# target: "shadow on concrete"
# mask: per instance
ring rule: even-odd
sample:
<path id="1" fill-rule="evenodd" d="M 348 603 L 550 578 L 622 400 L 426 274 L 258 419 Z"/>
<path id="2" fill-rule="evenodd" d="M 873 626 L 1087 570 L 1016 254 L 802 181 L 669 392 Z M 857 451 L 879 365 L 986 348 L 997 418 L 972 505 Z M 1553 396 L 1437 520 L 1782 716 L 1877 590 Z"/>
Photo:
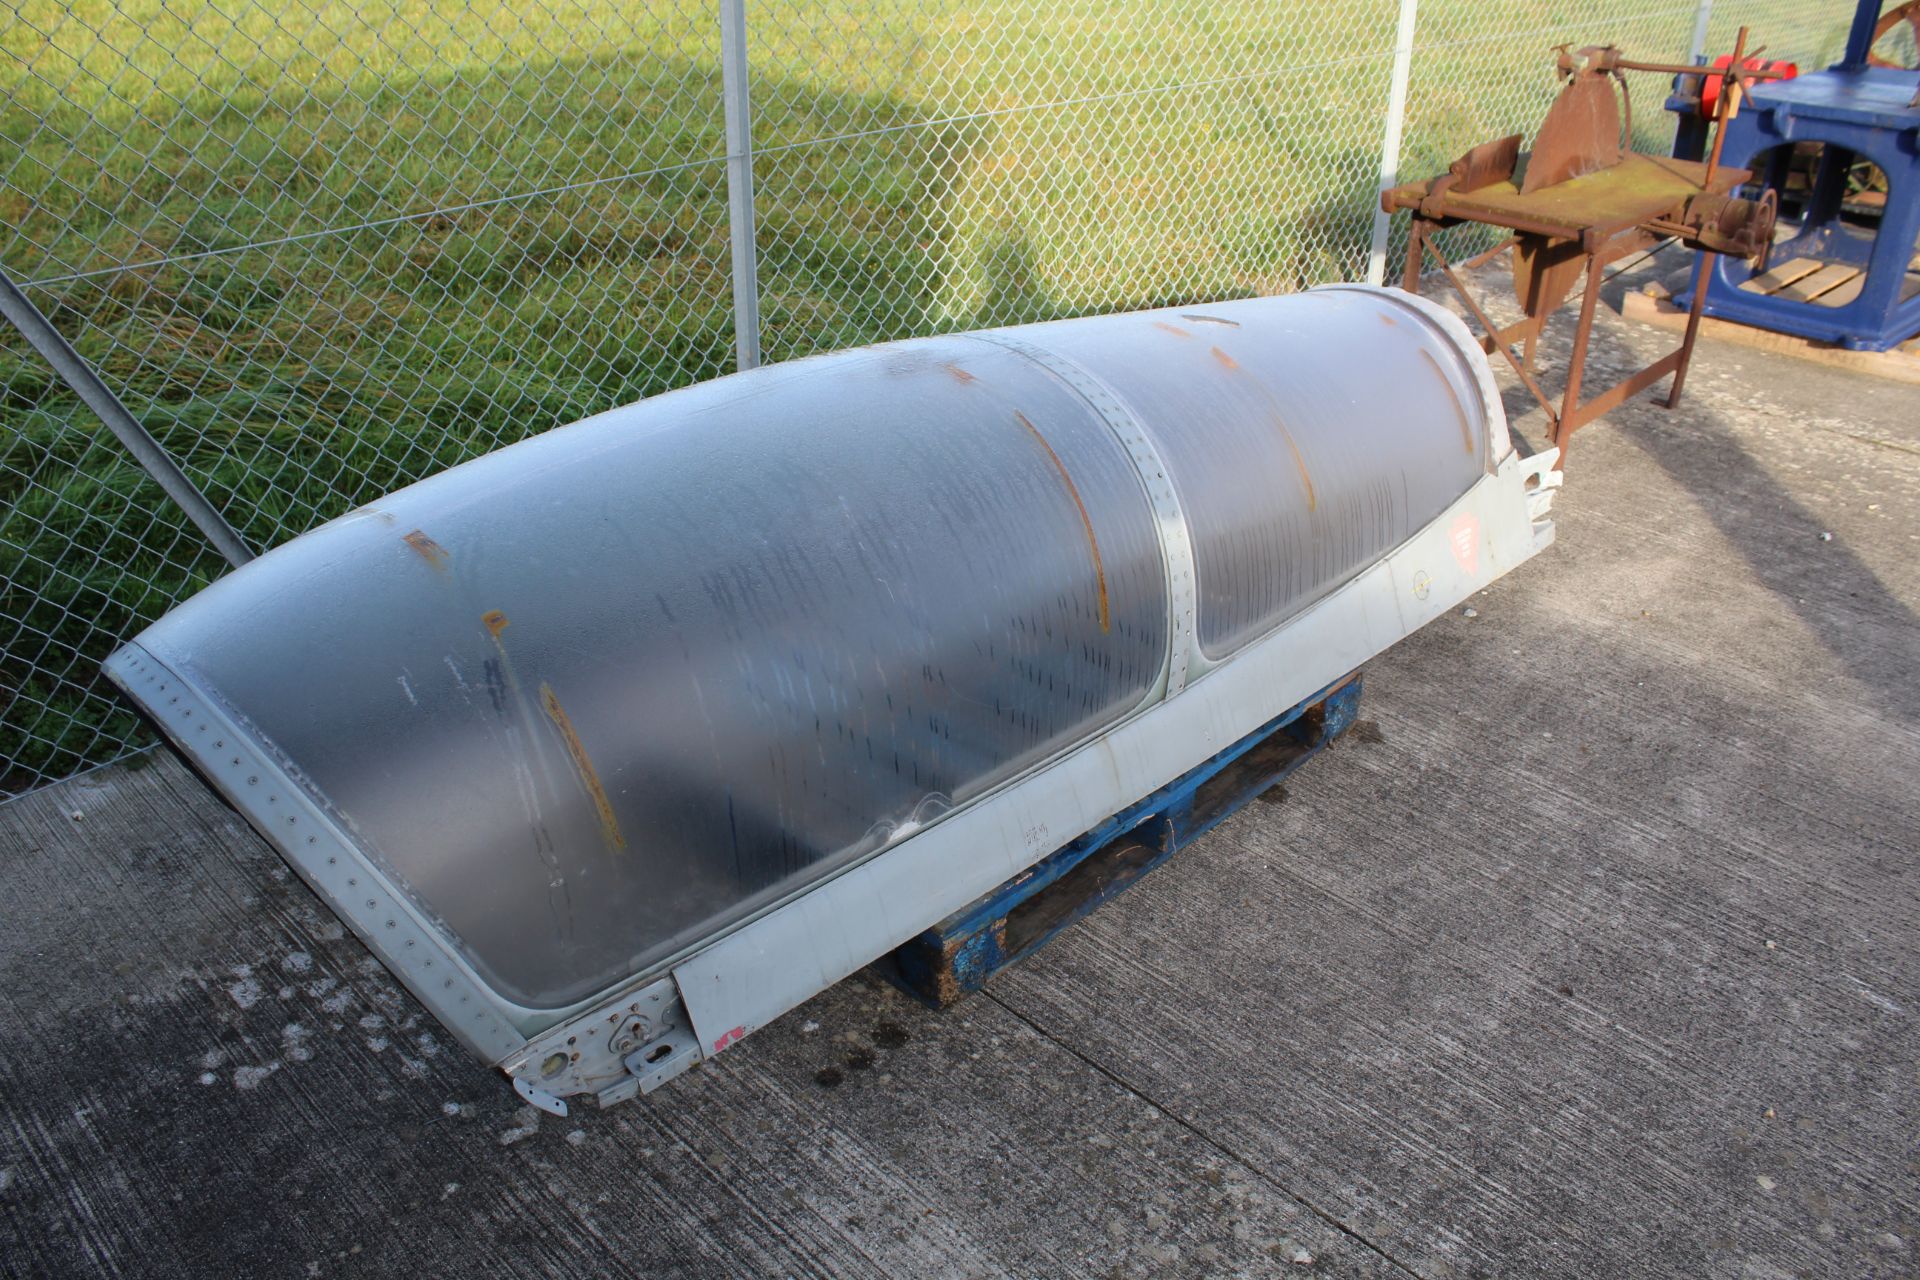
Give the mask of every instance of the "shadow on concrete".
<path id="1" fill-rule="evenodd" d="M 1859 682 L 1879 691 L 1879 707 L 1912 728 L 1920 728 L 1920 692 L 1911 681 L 1911 655 L 1902 663 L 1902 642 L 1892 637 L 1920 633 L 1920 618 L 1885 586 L 1876 573 L 1743 447 L 1725 417 L 1683 399 L 1684 431 L 1625 420 L 1618 425 L 1619 434 L 1661 467 L 1676 483 L 1694 491 L 1710 476 L 1714 499 L 1697 503 L 1722 536 L 1741 555 L 1756 580 L 1770 590 Z M 1819 545 L 1817 557 L 1795 550 Z"/>
<path id="2" fill-rule="evenodd" d="M 1665 379 L 1604 419 L 1621 438 L 1642 451 L 1686 491 L 1703 495 L 1696 505 L 1747 564 L 1756 581 L 1771 591 L 1854 678 L 1880 691 L 1879 707 L 1910 727 L 1920 727 L 1920 690 L 1914 687 L 1896 635 L 1920 631 L 1920 617 L 1744 446 L 1729 420 L 1706 404 L 1697 384 L 1667 420 L 1664 405 L 1672 381 Z M 1609 363 L 1623 357 L 1636 368 L 1678 342 L 1678 334 L 1660 333 L 1658 350 L 1636 351 L 1626 335 L 1603 322 L 1594 330 L 1585 394 L 1591 397 L 1620 376 Z M 1498 355 L 1492 356 L 1516 448 L 1532 454 L 1546 444 L 1538 403 Z M 1617 319 L 1624 295 L 1654 277 L 1677 289 L 1690 274 L 1694 256 L 1669 249 L 1639 271 L 1623 271 L 1602 286 L 1602 303 Z M 1549 319 L 1534 373 L 1557 407 L 1578 306 L 1572 302 Z M 1501 324 L 1519 317 L 1504 267 L 1497 264 L 1466 276 L 1477 297 Z M 1430 276 L 1421 292 L 1438 301 L 1457 300 L 1444 280 Z M 1575 435 L 1569 454 L 1575 469 L 1589 424 Z M 1654 417 L 1633 414 L 1628 406 L 1651 407 Z M 1794 550 L 1820 546 L 1817 557 Z M 1524 436 L 1522 423 L 1540 438 Z"/>

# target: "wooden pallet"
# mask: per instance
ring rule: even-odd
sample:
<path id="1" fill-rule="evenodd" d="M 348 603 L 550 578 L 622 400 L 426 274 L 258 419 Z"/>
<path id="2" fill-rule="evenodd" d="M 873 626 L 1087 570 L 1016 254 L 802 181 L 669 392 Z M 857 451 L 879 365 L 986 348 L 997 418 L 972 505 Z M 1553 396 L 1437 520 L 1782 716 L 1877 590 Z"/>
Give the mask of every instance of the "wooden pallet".
<path id="1" fill-rule="evenodd" d="M 945 1008 L 981 986 L 996 973 L 1035 952 L 1060 931 L 1124 891 L 1187 844 L 1267 790 L 1337 738 L 1356 718 L 1362 685 L 1357 672 L 1308 699 L 1095 828 L 895 950 L 880 965 L 898 986 L 934 1008 Z"/>
<path id="2" fill-rule="evenodd" d="M 1702 336 L 1789 355 L 1819 363 L 1920 385 L 1920 334 L 1893 350 L 1882 352 L 1861 352 L 1803 337 L 1766 330 L 1709 316 L 1701 321 Z M 1621 316 L 1672 331 L 1684 331 L 1688 316 L 1686 310 L 1676 307 L 1665 290 L 1656 285 L 1649 285 L 1650 292 L 1630 291 L 1622 301 Z M 1825 288 L 1813 301 L 1825 303 L 1832 290 Z"/>
<path id="3" fill-rule="evenodd" d="M 1850 303 L 1859 295 L 1866 283 L 1866 273 L 1861 267 L 1843 263 L 1831 263 L 1803 256 L 1778 265 L 1738 286 L 1742 291 L 1834 308 Z M 1901 291 L 1901 302 L 1920 294 L 1920 254 L 1916 254 L 1914 267 L 1908 270 Z"/>

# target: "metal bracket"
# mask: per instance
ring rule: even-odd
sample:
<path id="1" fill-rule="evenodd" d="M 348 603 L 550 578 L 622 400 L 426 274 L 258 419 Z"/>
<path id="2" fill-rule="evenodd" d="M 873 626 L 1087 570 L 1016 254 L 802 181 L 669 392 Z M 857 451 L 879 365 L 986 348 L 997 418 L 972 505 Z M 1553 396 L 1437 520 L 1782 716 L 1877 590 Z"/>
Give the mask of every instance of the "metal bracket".
<path id="1" fill-rule="evenodd" d="M 659 1087 L 703 1058 L 674 979 L 670 975 L 648 984 L 610 1006 L 601 1005 L 544 1033 L 501 1064 L 522 1096 L 540 1106 L 533 1092 L 553 1099 L 589 1093 L 604 1107 Z"/>
<path id="2" fill-rule="evenodd" d="M 1564 472 L 1558 468 L 1559 448 L 1549 447 L 1520 461 L 1528 515 L 1537 542 L 1544 537 L 1550 539 L 1552 526 L 1550 515 L 1552 503 L 1564 481 Z"/>
<path id="3" fill-rule="evenodd" d="M 628 1055 L 624 1062 L 631 1078 L 601 1092 L 596 1098 L 603 1109 L 640 1093 L 650 1093 L 703 1060 L 701 1048 L 690 1027 L 680 1026 L 672 1029 L 650 1044 Z"/>
<path id="4" fill-rule="evenodd" d="M 566 1117 L 569 1110 L 567 1104 L 561 1099 L 552 1094 L 528 1084 L 524 1079 L 515 1078 L 513 1082 L 516 1093 L 536 1108 L 559 1117 Z"/>

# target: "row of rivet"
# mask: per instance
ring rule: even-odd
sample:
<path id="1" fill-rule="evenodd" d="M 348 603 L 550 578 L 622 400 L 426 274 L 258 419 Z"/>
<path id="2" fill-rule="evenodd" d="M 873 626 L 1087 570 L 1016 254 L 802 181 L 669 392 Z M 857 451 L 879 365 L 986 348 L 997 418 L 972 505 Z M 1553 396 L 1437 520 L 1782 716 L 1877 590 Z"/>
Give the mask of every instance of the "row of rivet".
<path id="1" fill-rule="evenodd" d="M 518 1050 L 525 1042 L 443 945 L 420 925 L 358 855 L 346 851 L 345 841 L 312 808 L 311 801 L 292 787 L 286 788 L 289 806 L 308 809 L 310 825 L 318 830 L 301 840 L 281 830 L 266 809 L 280 813 L 281 793 L 269 787 L 262 803 L 259 751 L 229 726 L 209 744 L 194 740 L 211 734 L 208 721 L 219 721 L 218 713 L 206 707 L 194 708 L 199 699 L 183 683 L 165 701 L 170 717 L 155 715 L 178 745 L 225 786 L 230 798 L 333 905 L 444 1024 L 492 1060 Z M 166 694 L 178 678 L 130 644 L 109 660 L 108 673 L 124 684 L 134 673 L 157 694 Z M 366 868 L 358 874 L 342 875 L 341 857 Z M 299 829 L 301 814 L 284 813 L 284 826 Z M 444 962 L 439 975 L 427 974 L 436 967 L 435 954 Z M 228 740 L 244 755 L 230 754 Z M 441 979 L 436 989 L 430 979 L 436 975 Z M 322 840 L 335 851 L 324 853 Z"/>

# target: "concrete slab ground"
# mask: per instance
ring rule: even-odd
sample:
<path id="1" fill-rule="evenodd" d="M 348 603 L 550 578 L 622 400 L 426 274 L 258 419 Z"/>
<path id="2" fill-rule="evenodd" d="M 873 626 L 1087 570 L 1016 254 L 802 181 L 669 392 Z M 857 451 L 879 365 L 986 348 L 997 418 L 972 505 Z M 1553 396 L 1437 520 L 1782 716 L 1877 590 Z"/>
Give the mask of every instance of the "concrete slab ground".
<path id="1" fill-rule="evenodd" d="M 256 837 L 169 758 L 101 770 L 0 809 L 0 1270 L 16 1275 L 555 1276 L 1888 1276 L 1920 1273 L 1920 793 L 1920 389 L 1704 343 L 1678 412 L 1642 397 L 1576 437 L 1555 548 L 1368 667 L 1364 722 L 1335 749 L 969 1003 L 937 1015 L 860 975 L 648 1099 L 559 1121 L 532 1111 L 454 1046 Z M 1595 379 L 1662 351 L 1669 336 L 1603 316 Z M 1550 378 L 1564 366 L 1564 324 L 1546 350 Z"/>

